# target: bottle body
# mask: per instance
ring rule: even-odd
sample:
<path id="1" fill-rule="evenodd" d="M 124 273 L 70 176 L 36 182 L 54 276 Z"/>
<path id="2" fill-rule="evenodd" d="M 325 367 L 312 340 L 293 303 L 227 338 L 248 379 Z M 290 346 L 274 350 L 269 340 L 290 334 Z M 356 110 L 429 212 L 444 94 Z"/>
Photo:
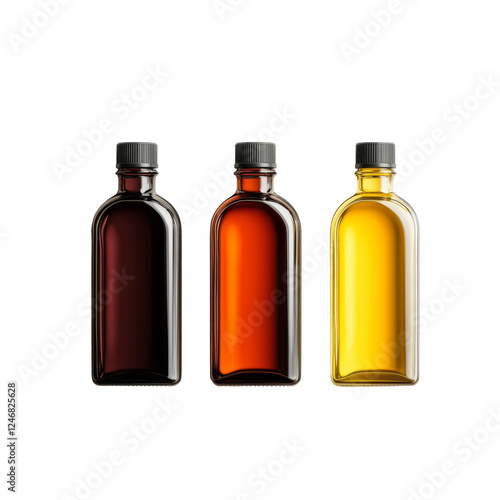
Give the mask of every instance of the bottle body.
<path id="1" fill-rule="evenodd" d="M 332 381 L 339 385 L 411 385 L 418 381 L 418 223 L 415 213 L 407 203 L 392 192 L 392 170 L 380 168 L 364 169 L 358 172 L 361 187 L 356 194 L 341 205 L 333 217 L 331 231 L 331 305 Z M 390 185 L 391 189 L 384 189 L 383 185 Z"/>
<path id="2" fill-rule="evenodd" d="M 300 226 L 290 207 L 276 197 L 272 199 L 255 199 L 245 196 L 235 196 L 224 203 L 214 215 L 211 231 L 212 348 L 211 353 L 212 381 L 222 384 L 292 384 L 298 382 L 300 377 L 300 283 L 299 270 Z"/>
<path id="3" fill-rule="evenodd" d="M 211 226 L 211 378 L 216 385 L 255 385 L 296 384 L 300 378 L 300 224 L 297 214 L 290 204 L 273 192 L 270 183 L 274 174 L 274 169 L 248 168 L 237 171 L 239 188 L 235 195 L 224 202 L 214 214 Z"/>
<path id="4" fill-rule="evenodd" d="M 129 184 L 128 188 L 107 201 L 96 213 L 92 227 L 92 372 L 93 380 L 97 385 L 176 384 L 181 378 L 181 229 L 180 220 L 174 208 L 165 200 L 154 193 L 154 189 L 142 189 L 154 178 L 155 172 L 132 170 L 121 174 Z"/>

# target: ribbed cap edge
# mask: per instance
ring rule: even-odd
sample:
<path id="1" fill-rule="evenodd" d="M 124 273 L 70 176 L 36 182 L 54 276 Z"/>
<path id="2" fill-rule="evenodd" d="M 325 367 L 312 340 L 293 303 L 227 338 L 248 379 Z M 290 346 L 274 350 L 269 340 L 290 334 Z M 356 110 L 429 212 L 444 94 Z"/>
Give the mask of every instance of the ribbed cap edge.
<path id="1" fill-rule="evenodd" d="M 276 147 L 274 143 L 262 142 L 243 142 L 235 144 L 235 164 L 270 164 L 274 166 L 276 165 Z"/>
<path id="2" fill-rule="evenodd" d="M 365 142 L 356 144 L 356 166 L 366 166 L 383 164 L 385 166 L 395 167 L 395 143 L 377 142 Z"/>
<path id="3" fill-rule="evenodd" d="M 157 146 L 155 143 L 143 142 L 124 142 L 117 144 L 117 165 L 132 165 L 157 167 Z"/>

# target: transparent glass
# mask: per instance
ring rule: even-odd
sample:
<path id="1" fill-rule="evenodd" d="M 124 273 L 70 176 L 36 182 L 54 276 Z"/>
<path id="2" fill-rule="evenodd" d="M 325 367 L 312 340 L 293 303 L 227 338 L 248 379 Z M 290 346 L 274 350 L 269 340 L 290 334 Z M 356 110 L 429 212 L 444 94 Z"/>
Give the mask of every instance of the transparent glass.
<path id="1" fill-rule="evenodd" d="M 359 168 L 356 173 L 358 180 L 358 189 L 355 195 L 343 203 L 334 214 L 331 229 L 331 341 L 332 347 L 331 374 L 333 383 L 340 385 L 372 385 L 415 384 L 418 378 L 418 221 L 415 213 L 409 204 L 393 193 L 394 170 L 386 168 Z"/>
<path id="2" fill-rule="evenodd" d="M 179 382 L 181 375 L 181 225 L 177 212 L 167 201 L 157 195 L 154 188 L 156 169 L 122 168 L 117 173 L 119 180 L 119 192 L 99 207 L 92 225 L 92 379 L 98 385 L 166 385 Z"/>
<path id="3" fill-rule="evenodd" d="M 288 202 L 274 193 L 273 188 L 274 168 L 246 168 L 237 169 L 237 192 L 217 209 L 213 217 L 211 227 L 211 378 L 216 385 L 267 385 L 296 384 L 300 379 L 300 285 L 300 266 L 301 236 L 300 223 L 296 212 Z"/>

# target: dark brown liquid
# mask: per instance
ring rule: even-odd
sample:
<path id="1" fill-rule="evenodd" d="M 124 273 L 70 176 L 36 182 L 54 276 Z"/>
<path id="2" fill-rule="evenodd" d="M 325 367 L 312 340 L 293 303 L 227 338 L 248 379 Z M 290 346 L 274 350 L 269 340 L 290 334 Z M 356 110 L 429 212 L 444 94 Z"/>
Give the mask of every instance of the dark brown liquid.
<path id="1" fill-rule="evenodd" d="M 169 245 L 178 229 L 171 224 L 165 223 L 168 212 L 156 202 L 129 198 L 109 205 L 98 213 L 94 222 L 93 236 L 93 380 L 98 384 L 174 384 L 180 379 L 179 335 L 178 324 L 181 318 L 172 318 L 180 312 L 174 305 L 171 295 L 178 292 L 172 281 L 179 278 L 173 275 L 172 251 L 175 245 Z"/>

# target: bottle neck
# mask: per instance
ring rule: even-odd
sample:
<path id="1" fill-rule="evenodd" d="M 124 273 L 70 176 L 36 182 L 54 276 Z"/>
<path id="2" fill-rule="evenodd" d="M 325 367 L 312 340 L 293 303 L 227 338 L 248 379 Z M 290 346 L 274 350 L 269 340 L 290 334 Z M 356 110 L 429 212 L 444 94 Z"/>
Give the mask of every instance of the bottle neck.
<path id="1" fill-rule="evenodd" d="M 148 168 L 126 168 L 122 167 L 117 170 L 118 182 L 118 193 L 140 194 L 144 195 L 155 194 L 155 178 L 158 172 L 154 169 Z"/>
<path id="2" fill-rule="evenodd" d="M 357 191 L 358 194 L 363 193 L 393 193 L 393 181 L 395 174 L 394 169 L 388 168 L 358 168 L 356 172 L 358 186 Z"/>
<path id="3" fill-rule="evenodd" d="M 242 194 L 243 192 L 269 194 L 274 192 L 274 177 L 276 174 L 275 168 L 251 167 L 236 168 L 235 174 L 237 178 L 237 192 Z"/>

